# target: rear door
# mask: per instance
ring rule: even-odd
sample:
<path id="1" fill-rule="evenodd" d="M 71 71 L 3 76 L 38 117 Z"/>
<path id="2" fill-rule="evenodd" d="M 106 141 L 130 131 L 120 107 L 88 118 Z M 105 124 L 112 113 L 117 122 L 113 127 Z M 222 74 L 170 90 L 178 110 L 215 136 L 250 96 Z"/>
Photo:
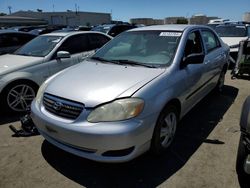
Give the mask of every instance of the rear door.
<path id="1" fill-rule="evenodd" d="M 216 85 L 222 68 L 223 62 L 227 61 L 226 60 L 226 54 L 223 49 L 218 38 L 214 33 L 213 31 L 206 29 L 202 29 L 201 32 L 202 37 L 204 46 L 205 48 L 205 54 L 204 64 L 205 66 L 204 73 L 208 84 L 206 89 L 209 91 Z"/>

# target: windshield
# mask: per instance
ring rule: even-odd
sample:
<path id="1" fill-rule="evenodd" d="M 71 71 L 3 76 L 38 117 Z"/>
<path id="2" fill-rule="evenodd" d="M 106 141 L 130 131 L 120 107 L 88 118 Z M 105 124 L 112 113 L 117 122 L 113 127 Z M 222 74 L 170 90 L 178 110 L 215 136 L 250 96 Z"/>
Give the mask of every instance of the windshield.
<path id="1" fill-rule="evenodd" d="M 107 34 L 105 33 L 109 33 L 108 32 L 111 28 L 113 26 L 109 25 L 106 25 L 108 26 L 98 26 L 91 29 L 91 31 L 96 31 L 101 32 Z"/>
<path id="2" fill-rule="evenodd" d="M 216 32 L 217 32 L 220 37 L 246 37 L 247 35 L 246 27 L 244 26 L 218 26 L 214 28 Z"/>
<path id="3" fill-rule="evenodd" d="M 106 45 L 98 51 L 93 57 L 95 59 L 99 58 L 107 61 L 132 62 L 139 64 L 158 66 L 169 66 L 171 63 L 178 45 L 181 36 L 181 32 L 155 31 L 134 31 L 132 32 L 127 32 L 120 35 L 116 37 Z"/>
<path id="4" fill-rule="evenodd" d="M 63 37 L 59 36 L 38 36 L 16 51 L 14 54 L 18 55 L 33 56 L 40 57 L 44 57 L 50 53 L 53 50 L 57 43 L 59 43 Z"/>

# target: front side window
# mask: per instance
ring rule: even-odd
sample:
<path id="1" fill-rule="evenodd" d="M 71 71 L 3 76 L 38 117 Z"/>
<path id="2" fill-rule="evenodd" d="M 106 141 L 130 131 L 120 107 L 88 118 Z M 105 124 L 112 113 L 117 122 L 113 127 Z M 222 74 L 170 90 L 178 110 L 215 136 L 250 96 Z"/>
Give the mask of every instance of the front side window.
<path id="1" fill-rule="evenodd" d="M 185 57 L 186 57 L 191 54 L 199 54 L 203 52 L 202 47 L 201 38 L 199 32 L 200 31 L 196 31 L 189 33 L 186 44 L 184 52 L 185 53 Z"/>
<path id="2" fill-rule="evenodd" d="M 200 32 L 202 33 L 202 37 L 205 44 L 205 46 L 208 52 L 212 51 L 212 50 L 217 48 L 221 46 L 220 45 L 218 38 L 210 31 L 206 31 L 208 30 Z"/>
<path id="3" fill-rule="evenodd" d="M 15 52 L 14 54 L 19 55 L 29 56 L 44 57 L 50 53 L 54 48 L 62 39 L 64 37 L 58 36 L 39 36 L 37 37 L 26 44 Z"/>
<path id="4" fill-rule="evenodd" d="M 80 53 L 85 51 L 89 51 L 89 43 L 88 38 L 86 34 L 82 34 L 84 35 L 75 35 L 70 37 L 66 40 L 65 40 L 61 46 L 57 51 L 66 51 L 72 54 Z"/>
<path id="5" fill-rule="evenodd" d="M 174 56 L 182 33 L 181 32 L 163 31 L 135 31 L 123 33 L 115 38 L 97 52 L 93 57 L 96 58 L 100 58 L 111 61 L 116 61 L 120 62 L 129 61 L 136 62 L 140 64 L 155 65 L 162 66 L 162 65 L 166 66 L 170 65 Z"/>

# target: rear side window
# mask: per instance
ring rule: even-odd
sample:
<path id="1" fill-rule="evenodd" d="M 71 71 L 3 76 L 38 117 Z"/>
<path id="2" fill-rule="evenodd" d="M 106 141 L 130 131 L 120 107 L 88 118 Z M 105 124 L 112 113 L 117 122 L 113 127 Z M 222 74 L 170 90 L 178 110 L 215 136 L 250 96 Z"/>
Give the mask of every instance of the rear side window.
<path id="1" fill-rule="evenodd" d="M 90 50 L 92 50 L 100 48 L 110 40 L 110 38 L 100 34 L 88 34 L 90 41 Z"/>
<path id="2" fill-rule="evenodd" d="M 202 37 L 205 44 L 205 46 L 208 52 L 210 52 L 215 49 L 219 47 L 220 47 L 220 43 L 218 39 L 214 34 L 213 32 L 206 30 L 205 30 L 200 33 L 202 33 Z"/>

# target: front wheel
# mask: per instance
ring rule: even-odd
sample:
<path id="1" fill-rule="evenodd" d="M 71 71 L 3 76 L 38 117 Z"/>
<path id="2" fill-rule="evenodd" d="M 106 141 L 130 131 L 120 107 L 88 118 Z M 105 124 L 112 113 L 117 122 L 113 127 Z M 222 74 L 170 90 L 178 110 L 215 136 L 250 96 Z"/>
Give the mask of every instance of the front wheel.
<path id="1" fill-rule="evenodd" d="M 151 151 L 155 154 L 159 154 L 165 150 L 168 149 L 172 142 L 174 138 L 176 131 L 179 118 L 177 108 L 173 105 L 169 105 L 163 110 L 159 117 L 154 130 L 153 137 L 151 143 Z"/>
<path id="2" fill-rule="evenodd" d="M 6 111 L 17 112 L 24 112 L 29 108 L 32 101 L 35 97 L 36 95 L 37 87 L 31 84 L 27 83 L 13 83 L 5 88 L 3 92 L 2 98 L 4 105 Z"/>
<path id="3" fill-rule="evenodd" d="M 236 169 L 238 177 L 238 179 L 239 183 L 242 188 L 249 188 L 250 182 L 250 175 L 245 172 L 244 167 L 245 161 L 247 157 L 248 153 L 247 151 L 247 147 L 244 145 L 243 140 L 243 136 L 241 133 L 241 135 L 238 148 L 237 158 L 236 165 Z"/>

